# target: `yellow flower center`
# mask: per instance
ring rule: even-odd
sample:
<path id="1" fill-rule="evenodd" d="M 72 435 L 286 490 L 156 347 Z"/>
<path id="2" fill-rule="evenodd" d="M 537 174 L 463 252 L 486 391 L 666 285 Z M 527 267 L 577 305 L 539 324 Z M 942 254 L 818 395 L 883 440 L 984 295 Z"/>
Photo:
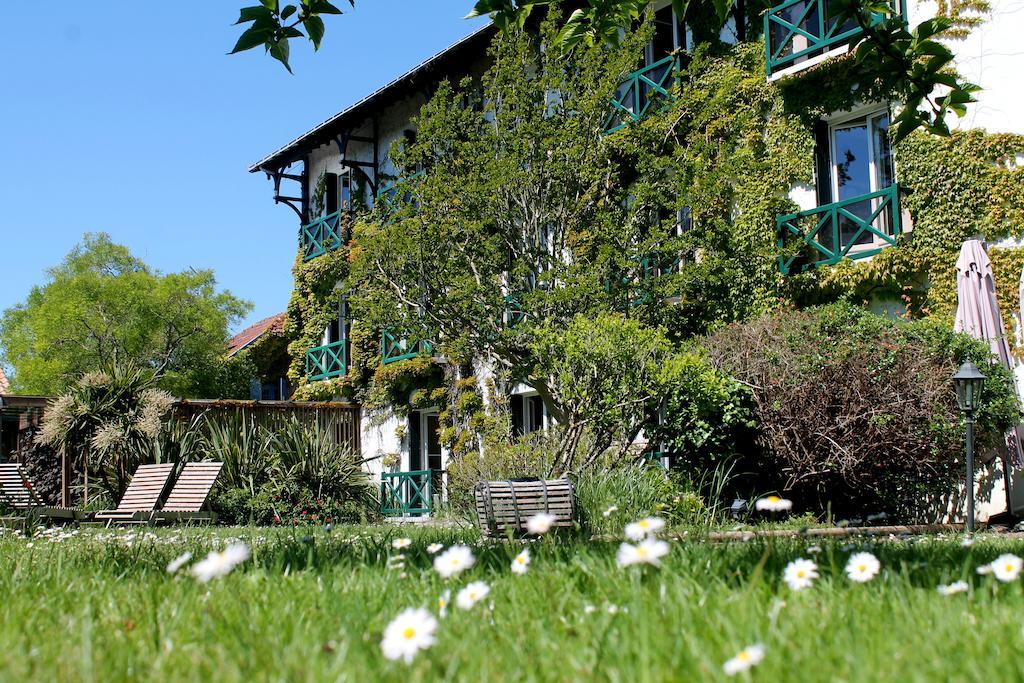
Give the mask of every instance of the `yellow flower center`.
<path id="1" fill-rule="evenodd" d="M 525 561 L 525 557 L 522 556 L 518 556 L 515 561 L 519 564 L 524 564 L 526 560 Z"/>
<path id="2" fill-rule="evenodd" d="M 647 520 L 642 520 L 637 524 L 642 528 L 647 528 L 651 525 L 650 524 Z"/>
<path id="3" fill-rule="evenodd" d="M 780 502 L 781 498 L 777 496 L 769 496 L 767 500 L 770 502 L 775 503 Z"/>
<path id="4" fill-rule="evenodd" d="M 643 558 L 647 556 L 647 552 L 646 548 L 642 547 L 638 547 L 637 549 L 637 553 L 639 557 Z"/>
<path id="5" fill-rule="evenodd" d="M 1005 567 L 1005 571 L 1009 573 L 1013 572 L 1015 568 L 1013 564 L 1006 564 Z"/>
<path id="6" fill-rule="evenodd" d="M 860 564 L 857 568 L 859 572 L 866 572 L 867 569 L 865 565 L 864 564 Z"/>
<path id="7" fill-rule="evenodd" d="M 750 660 L 750 654 L 745 650 L 738 653 L 737 659 L 742 662 L 746 662 Z"/>
<path id="8" fill-rule="evenodd" d="M 796 572 L 796 576 L 799 578 L 803 578 L 805 577 L 805 573 L 803 570 L 799 570 Z"/>
<path id="9" fill-rule="evenodd" d="M 407 640 L 411 639 L 415 637 L 416 633 L 415 629 L 411 627 L 406 627 L 402 633 L 403 637 Z"/>

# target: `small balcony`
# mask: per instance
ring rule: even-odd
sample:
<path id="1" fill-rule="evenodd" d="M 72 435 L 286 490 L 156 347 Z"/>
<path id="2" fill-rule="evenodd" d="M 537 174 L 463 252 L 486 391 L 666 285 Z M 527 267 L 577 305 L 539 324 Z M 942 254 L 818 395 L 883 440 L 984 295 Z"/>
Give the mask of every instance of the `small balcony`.
<path id="1" fill-rule="evenodd" d="M 429 515 L 433 508 L 434 470 L 421 470 L 408 472 L 386 472 L 381 474 L 381 513 L 387 516 L 399 516 L 403 517 Z"/>
<path id="2" fill-rule="evenodd" d="M 309 381 L 317 381 L 347 375 L 347 341 L 343 340 L 330 344 L 310 349 L 306 352 L 306 375 Z"/>
<path id="3" fill-rule="evenodd" d="M 513 295 L 507 295 L 504 299 L 504 303 L 502 315 L 502 324 L 507 327 L 512 327 L 526 320 L 527 315 L 523 309 L 519 296 Z"/>
<path id="4" fill-rule="evenodd" d="M 351 236 L 346 221 L 347 211 L 340 210 L 319 219 L 301 228 L 300 233 L 300 241 L 304 261 L 308 261 L 329 252 L 340 248 L 348 242 Z"/>
<path id="5" fill-rule="evenodd" d="M 404 338 L 399 338 L 390 330 L 383 330 L 381 341 L 381 362 L 385 365 L 422 356 L 430 356 L 433 352 L 433 345 L 427 340 L 412 343 Z"/>
<path id="6" fill-rule="evenodd" d="M 418 206 L 414 189 L 414 181 L 424 176 L 424 171 L 418 171 L 406 177 L 395 180 L 382 186 L 378 191 L 376 197 L 377 208 L 385 217 L 389 218 L 396 213 L 405 205 Z"/>
<path id="7" fill-rule="evenodd" d="M 680 56 L 670 55 L 630 74 L 619 86 L 612 101 L 612 111 L 605 126 L 605 133 L 609 134 L 619 131 L 631 123 L 641 121 L 648 113 L 658 111 L 675 100 L 673 90 L 677 85 L 680 73 Z"/>
<path id="8" fill-rule="evenodd" d="M 766 71 L 769 79 L 781 77 L 825 60 L 829 57 L 846 51 L 851 43 L 862 34 L 861 28 L 853 21 L 842 23 L 828 15 L 829 0 L 789 0 L 768 10 L 764 17 L 764 31 L 766 50 Z M 903 0 L 889 0 L 894 11 L 905 18 L 906 14 Z M 883 14 L 874 14 L 873 21 L 878 24 L 887 17 Z"/>
<path id="9" fill-rule="evenodd" d="M 822 266 L 835 264 L 844 259 L 862 259 L 875 255 L 888 246 L 895 246 L 902 231 L 899 186 L 894 184 L 880 190 L 811 209 L 777 217 L 777 243 L 780 251 L 790 250 L 795 239 L 802 245 L 795 255 L 779 257 L 779 268 L 784 276 Z"/>

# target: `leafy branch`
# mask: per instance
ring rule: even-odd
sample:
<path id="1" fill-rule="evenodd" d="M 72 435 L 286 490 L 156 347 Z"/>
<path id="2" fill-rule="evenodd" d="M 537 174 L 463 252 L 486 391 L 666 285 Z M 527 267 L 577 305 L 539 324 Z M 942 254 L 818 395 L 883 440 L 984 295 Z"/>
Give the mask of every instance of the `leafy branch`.
<path id="1" fill-rule="evenodd" d="M 251 24 L 241 35 L 230 54 L 236 54 L 262 45 L 270 56 L 281 62 L 288 71 L 292 72 L 289 62 L 290 52 L 289 41 L 294 38 L 308 38 L 313 44 L 315 50 L 319 50 L 326 29 L 321 15 L 339 15 L 343 12 L 327 0 L 301 0 L 300 5 L 289 4 L 281 8 L 278 0 L 260 0 L 260 5 L 242 8 L 236 25 Z M 356 0 L 348 0 L 353 8 Z M 287 23 L 292 17 L 296 17 L 292 23 Z"/>

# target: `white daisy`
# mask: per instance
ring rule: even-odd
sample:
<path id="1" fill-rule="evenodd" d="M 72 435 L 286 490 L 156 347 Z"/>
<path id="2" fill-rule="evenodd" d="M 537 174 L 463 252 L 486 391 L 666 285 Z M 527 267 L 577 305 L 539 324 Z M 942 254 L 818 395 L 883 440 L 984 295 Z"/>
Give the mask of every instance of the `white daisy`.
<path id="1" fill-rule="evenodd" d="M 190 571 L 196 579 L 202 583 L 224 576 L 231 572 L 236 566 L 250 558 L 250 549 L 242 543 L 233 543 L 222 552 L 212 552 L 203 560 L 193 566 Z"/>
<path id="2" fill-rule="evenodd" d="M 669 553 L 669 546 L 667 542 L 652 538 L 647 538 L 635 546 L 627 543 L 622 543 L 617 554 L 617 560 L 620 567 L 624 567 L 637 564 L 660 564 L 660 559 Z"/>
<path id="3" fill-rule="evenodd" d="M 996 558 L 991 564 L 993 574 L 1000 582 L 1011 582 L 1016 580 L 1024 567 L 1024 560 L 1013 554 L 1003 554 Z"/>
<path id="4" fill-rule="evenodd" d="M 397 538 L 392 541 L 392 548 L 398 550 L 404 549 L 410 547 L 413 541 L 409 538 Z"/>
<path id="5" fill-rule="evenodd" d="M 758 499 L 755 503 L 756 510 L 773 512 L 788 511 L 792 509 L 792 501 L 773 495 L 767 497 Z"/>
<path id="6" fill-rule="evenodd" d="M 431 543 L 426 548 L 427 553 L 433 555 L 440 551 L 444 548 L 444 545 L 440 543 Z"/>
<path id="7" fill-rule="evenodd" d="M 977 574 L 981 575 L 985 575 L 992 574 L 994 570 L 993 562 L 988 564 L 982 565 L 976 568 Z"/>
<path id="8" fill-rule="evenodd" d="M 741 672 L 749 670 L 763 660 L 765 652 L 765 647 L 761 644 L 755 644 L 744 649 L 733 658 L 725 662 L 723 666 L 724 673 L 729 676 L 733 676 Z"/>
<path id="9" fill-rule="evenodd" d="M 653 517 L 648 517 L 629 524 L 625 528 L 625 536 L 631 540 L 638 541 L 658 532 L 664 528 L 665 522 L 661 518 Z"/>
<path id="10" fill-rule="evenodd" d="M 474 564 L 475 559 L 469 547 L 462 545 L 456 545 L 449 548 L 435 558 L 433 564 L 435 569 L 442 577 L 446 579 L 467 569 Z"/>
<path id="11" fill-rule="evenodd" d="M 524 575 L 527 571 L 531 560 L 529 550 L 525 549 L 515 557 L 511 565 L 511 571 L 517 575 Z"/>
<path id="12" fill-rule="evenodd" d="M 166 568 L 167 573 L 173 574 L 177 572 L 187 563 L 191 560 L 193 556 L 191 552 L 185 552 L 170 562 Z"/>
<path id="13" fill-rule="evenodd" d="M 436 640 L 434 635 L 438 625 L 437 621 L 425 608 L 403 610 L 385 629 L 381 645 L 382 652 L 387 659 L 392 660 L 404 659 L 405 663 L 411 663 L 418 651 L 427 649 L 434 645 Z"/>
<path id="14" fill-rule="evenodd" d="M 450 602 L 451 594 L 450 590 L 446 590 L 438 599 L 438 607 L 439 615 L 443 618 L 446 614 L 448 605 Z"/>
<path id="15" fill-rule="evenodd" d="M 489 592 L 489 586 L 484 582 L 478 581 L 469 584 L 458 593 L 456 597 L 456 604 L 460 609 L 467 610 L 471 609 L 475 604 L 487 596 Z"/>
<path id="16" fill-rule="evenodd" d="M 868 552 L 859 552 L 850 557 L 845 569 L 846 573 L 850 580 L 860 583 L 864 583 L 873 579 L 880 572 L 880 563 L 874 555 Z"/>
<path id="17" fill-rule="evenodd" d="M 534 535 L 542 535 L 547 533 L 551 529 L 557 518 L 553 515 L 548 513 L 537 513 L 528 519 L 526 524 L 527 532 Z"/>
<path id="18" fill-rule="evenodd" d="M 968 591 L 969 589 L 967 582 L 961 580 L 945 585 L 941 585 L 937 587 L 937 591 L 944 596 L 949 596 Z"/>
<path id="19" fill-rule="evenodd" d="M 614 505 L 610 505 L 603 513 L 603 517 L 608 518 L 614 513 L 618 511 L 618 507 Z"/>
<path id="20" fill-rule="evenodd" d="M 792 590 L 797 591 L 809 588 L 813 583 L 814 579 L 818 578 L 817 565 L 811 560 L 800 558 L 789 563 L 784 570 L 784 580 Z"/>

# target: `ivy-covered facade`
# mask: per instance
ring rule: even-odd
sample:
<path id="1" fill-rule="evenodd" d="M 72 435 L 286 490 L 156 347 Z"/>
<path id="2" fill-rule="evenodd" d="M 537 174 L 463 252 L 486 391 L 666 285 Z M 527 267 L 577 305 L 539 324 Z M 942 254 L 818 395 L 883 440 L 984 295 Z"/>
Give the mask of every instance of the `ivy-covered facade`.
<path id="1" fill-rule="evenodd" d="M 887 126 L 898 104 L 882 92 L 851 92 L 849 72 L 857 67 L 848 50 L 857 30 L 828 22 L 825 0 L 788 0 L 754 17 L 739 3 L 726 30 L 712 36 L 696 21 L 681 22 L 667 5 L 655 10 L 639 48 L 639 68 L 622 70 L 597 134 L 616 165 L 615 183 L 630 184 L 628 202 L 644 202 L 644 193 L 663 193 L 653 212 L 667 235 L 657 255 L 622 259 L 615 276 L 602 275 L 609 308 L 625 307 L 681 340 L 783 304 L 802 305 L 846 297 L 896 315 L 951 315 L 955 302 L 954 262 L 962 239 L 978 234 L 1007 248 L 991 250 L 1003 301 L 1014 302 L 1024 254 L 1016 242 L 1024 225 L 1024 135 L 961 129 L 947 139 L 916 134 L 894 147 Z M 397 515 L 429 512 L 451 459 L 482 448 L 479 436 L 495 413 L 484 405 L 500 405 L 513 435 L 544 429 L 554 418 L 549 398 L 525 376 L 504 377 L 458 334 L 413 334 L 408 326 L 370 321 L 351 311 L 349 281 L 355 267 L 365 282 L 368 226 L 404 227 L 432 170 L 402 155 L 431 118 L 424 108 L 435 99 L 482 111 L 475 86 L 502 53 L 487 50 L 498 34 L 489 26 L 464 39 L 251 167 L 274 181 L 275 201 L 292 207 L 299 225 L 293 290 L 285 324 L 291 362 L 289 377 L 298 400 L 344 399 L 363 406 L 363 451 L 372 472 L 383 476 L 386 512 Z M 535 275 L 529 286 L 507 286 L 493 317 L 499 334 L 534 314 L 527 289 L 556 297 Z M 574 230 L 572 245 L 544 246 L 556 260 L 566 250 L 581 254 L 588 238 L 586 228 Z M 416 308 L 398 293 L 395 306 Z M 896 10 L 912 17 L 919 9 L 900 6 Z M 461 83 L 455 96 L 444 83 Z"/>

